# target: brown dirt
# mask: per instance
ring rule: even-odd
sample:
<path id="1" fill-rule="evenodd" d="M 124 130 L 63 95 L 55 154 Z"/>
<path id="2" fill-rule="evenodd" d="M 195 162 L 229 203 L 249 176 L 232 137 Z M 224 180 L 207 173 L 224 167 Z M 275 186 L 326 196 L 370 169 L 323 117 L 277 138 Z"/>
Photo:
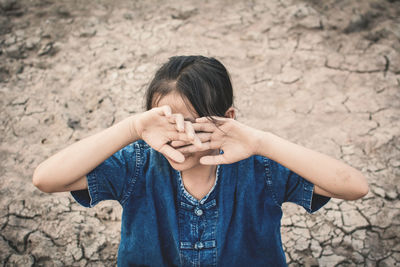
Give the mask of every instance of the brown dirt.
<path id="1" fill-rule="evenodd" d="M 0 145 L 0 261 L 6 266 L 107 266 L 115 264 L 119 239 L 121 208 L 114 202 L 104 202 L 92 209 L 84 209 L 74 202 L 68 193 L 46 194 L 35 189 L 31 182 L 32 171 L 40 162 L 67 145 L 101 130 L 126 117 L 142 110 L 144 90 L 157 67 L 171 55 L 198 54 L 218 57 L 230 71 L 234 84 L 239 120 L 255 127 L 273 132 L 292 141 L 338 158 L 361 170 L 367 176 L 371 191 L 364 199 L 352 202 L 333 200 L 320 212 L 310 216 L 294 205 L 286 205 L 282 232 L 288 265 L 323 266 L 393 266 L 400 261 L 400 141 L 399 137 L 400 97 L 400 1 L 342 1 L 338 0 L 318 1 L 283 0 L 265 1 L 156 1 L 101 1 L 0 0 L 0 104 L 1 110 Z"/>

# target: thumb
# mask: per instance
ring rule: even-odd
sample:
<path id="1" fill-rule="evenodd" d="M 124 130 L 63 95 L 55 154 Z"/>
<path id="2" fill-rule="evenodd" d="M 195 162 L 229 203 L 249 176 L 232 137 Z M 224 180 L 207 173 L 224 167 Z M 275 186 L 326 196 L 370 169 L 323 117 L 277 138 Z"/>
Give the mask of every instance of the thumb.
<path id="1" fill-rule="evenodd" d="M 161 153 L 177 162 L 181 163 L 184 162 L 185 158 L 183 154 L 179 151 L 171 147 L 170 145 L 166 144 L 164 145 L 163 145 L 159 151 Z"/>
<path id="2" fill-rule="evenodd" d="M 201 158 L 200 159 L 200 163 L 204 165 L 214 165 L 227 164 L 227 162 L 224 156 L 224 154 L 219 154 L 221 155 L 209 156 L 204 156 Z"/>

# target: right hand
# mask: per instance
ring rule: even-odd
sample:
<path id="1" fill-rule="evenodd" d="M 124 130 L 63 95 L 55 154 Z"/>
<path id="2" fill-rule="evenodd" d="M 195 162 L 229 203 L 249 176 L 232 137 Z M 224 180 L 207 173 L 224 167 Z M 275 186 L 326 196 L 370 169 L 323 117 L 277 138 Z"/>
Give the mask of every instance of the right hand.
<path id="1" fill-rule="evenodd" d="M 185 159 L 183 154 L 169 144 L 173 141 L 181 141 L 190 142 L 198 147 L 202 146 L 200 139 L 196 134 L 190 122 L 184 120 L 183 116 L 180 114 L 172 114 L 171 109 L 167 104 L 166 106 L 156 107 L 141 114 L 135 119 L 133 121 L 131 129 L 136 132 L 137 136 L 157 151 L 177 162 L 182 163 Z"/>

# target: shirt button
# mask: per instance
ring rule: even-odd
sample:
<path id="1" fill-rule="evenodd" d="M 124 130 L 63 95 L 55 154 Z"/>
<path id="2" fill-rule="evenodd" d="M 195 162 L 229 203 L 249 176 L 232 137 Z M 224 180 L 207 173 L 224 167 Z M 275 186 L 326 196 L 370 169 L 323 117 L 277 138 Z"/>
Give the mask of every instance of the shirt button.
<path id="1" fill-rule="evenodd" d="M 203 210 L 199 208 L 196 208 L 195 211 L 194 211 L 197 216 L 199 216 L 203 215 Z"/>
<path id="2" fill-rule="evenodd" d="M 200 241 L 198 242 L 196 242 L 194 247 L 196 248 L 194 249 L 199 249 L 199 250 L 203 248 L 204 248 L 204 244 Z"/>

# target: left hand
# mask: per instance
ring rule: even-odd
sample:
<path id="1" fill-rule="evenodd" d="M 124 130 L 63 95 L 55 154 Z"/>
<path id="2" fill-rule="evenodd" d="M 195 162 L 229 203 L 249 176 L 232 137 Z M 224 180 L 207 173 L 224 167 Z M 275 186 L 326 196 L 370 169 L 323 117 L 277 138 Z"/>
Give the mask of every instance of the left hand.
<path id="1" fill-rule="evenodd" d="M 200 163 L 206 165 L 211 165 L 228 164 L 236 162 L 256 154 L 258 135 L 259 131 L 243 124 L 233 119 L 218 117 L 212 117 L 216 120 L 216 124 L 205 117 L 196 119 L 196 123 L 193 123 L 193 127 L 196 133 L 202 132 L 206 136 L 208 140 L 201 140 L 203 143 L 201 148 L 190 145 L 179 148 L 176 149 L 182 153 L 193 153 L 201 151 L 216 149 L 221 149 L 224 154 L 204 156 L 200 159 Z"/>

